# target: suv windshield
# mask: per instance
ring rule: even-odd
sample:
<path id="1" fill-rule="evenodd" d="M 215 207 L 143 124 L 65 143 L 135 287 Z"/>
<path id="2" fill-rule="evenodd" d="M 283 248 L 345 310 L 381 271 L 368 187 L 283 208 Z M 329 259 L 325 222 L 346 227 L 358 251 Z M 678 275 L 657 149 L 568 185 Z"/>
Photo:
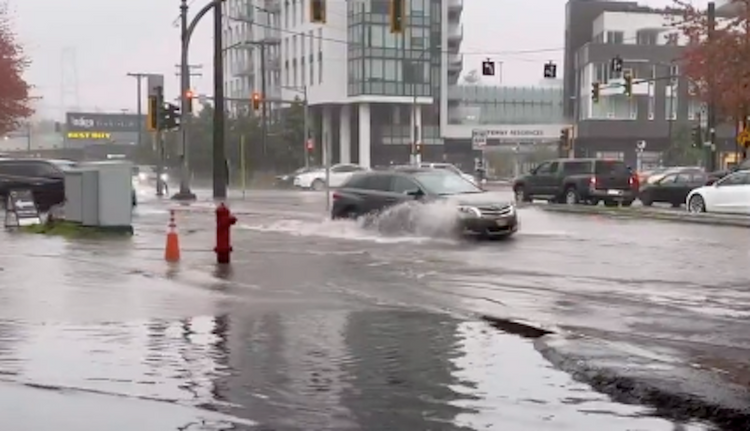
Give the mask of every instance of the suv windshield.
<path id="1" fill-rule="evenodd" d="M 625 176 L 630 174 L 628 167 L 622 161 L 618 161 L 596 160 L 595 175 Z"/>
<path id="2" fill-rule="evenodd" d="M 437 171 L 419 173 L 415 175 L 416 179 L 422 184 L 428 193 L 439 195 L 449 195 L 475 193 L 481 193 L 484 191 L 467 181 L 460 176 L 445 170 L 435 170 Z"/>

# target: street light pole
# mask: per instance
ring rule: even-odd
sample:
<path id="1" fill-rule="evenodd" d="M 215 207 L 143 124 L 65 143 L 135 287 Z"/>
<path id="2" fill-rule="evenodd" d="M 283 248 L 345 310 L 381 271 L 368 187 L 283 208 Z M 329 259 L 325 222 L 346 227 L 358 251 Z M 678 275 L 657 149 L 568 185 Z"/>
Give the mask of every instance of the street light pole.
<path id="1" fill-rule="evenodd" d="M 180 84 L 180 132 L 179 136 L 181 152 L 180 181 L 180 187 L 178 192 L 171 198 L 175 200 L 195 200 L 196 196 L 191 192 L 189 182 L 188 139 L 188 129 L 191 115 L 188 104 L 191 102 L 188 97 L 190 85 L 190 67 L 188 57 L 189 42 L 192 30 L 188 23 L 188 8 L 187 0 L 181 0 L 180 9 L 181 41 Z M 202 16 L 199 14 L 195 19 L 193 25 Z M 211 2 L 208 7 L 213 7 L 216 2 Z"/>
<path id="2" fill-rule="evenodd" d="M 706 160 L 706 167 L 708 171 L 712 171 L 716 170 L 716 109 L 715 80 L 714 71 L 709 71 L 708 90 L 709 102 L 707 106 L 707 124 L 709 143 L 705 148 Z M 712 1 L 708 3 L 707 13 L 708 25 L 707 37 L 709 44 L 713 42 L 715 38 L 716 15 L 715 2 Z"/>

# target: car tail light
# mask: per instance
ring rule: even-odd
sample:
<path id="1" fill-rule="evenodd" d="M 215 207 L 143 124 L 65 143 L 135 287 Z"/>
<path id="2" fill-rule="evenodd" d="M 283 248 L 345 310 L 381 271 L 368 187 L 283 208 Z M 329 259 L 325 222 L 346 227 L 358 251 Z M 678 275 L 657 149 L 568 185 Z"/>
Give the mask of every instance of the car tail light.
<path id="1" fill-rule="evenodd" d="M 637 176 L 631 176 L 629 179 L 629 186 L 632 188 L 637 188 L 639 184 L 639 180 Z"/>
<path id="2" fill-rule="evenodd" d="M 591 177 L 589 183 L 591 188 L 596 188 L 597 182 L 597 181 L 596 177 Z"/>
<path id="3" fill-rule="evenodd" d="M 335 192 L 332 195 L 332 199 L 335 200 L 337 200 L 341 198 L 341 195 L 339 193 Z"/>

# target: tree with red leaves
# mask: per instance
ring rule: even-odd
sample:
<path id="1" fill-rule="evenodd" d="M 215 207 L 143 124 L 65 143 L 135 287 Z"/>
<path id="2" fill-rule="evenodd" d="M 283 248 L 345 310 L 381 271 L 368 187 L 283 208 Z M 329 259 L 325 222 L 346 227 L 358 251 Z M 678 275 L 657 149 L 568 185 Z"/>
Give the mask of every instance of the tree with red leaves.
<path id="1" fill-rule="evenodd" d="M 7 3 L 3 2 L 0 5 L 0 134 L 4 134 L 17 129 L 23 119 L 27 118 L 33 114 L 30 93 L 31 86 L 24 79 L 23 74 L 29 63 L 24 54 L 22 48 L 18 42 L 16 33 L 12 29 Z"/>
<path id="2" fill-rule="evenodd" d="M 709 41 L 708 34 L 709 28 L 706 10 L 698 8 L 685 0 L 673 0 L 676 8 L 679 12 L 678 16 L 673 18 L 673 24 L 687 36 L 689 41 L 682 58 L 682 65 L 685 75 L 690 79 L 697 94 L 703 101 L 709 102 L 711 98 L 709 91 L 709 82 L 713 83 L 713 100 L 718 111 L 718 116 L 724 120 L 745 118 L 750 112 L 750 0 L 733 0 L 737 13 L 732 19 L 718 18 L 713 36 Z"/>

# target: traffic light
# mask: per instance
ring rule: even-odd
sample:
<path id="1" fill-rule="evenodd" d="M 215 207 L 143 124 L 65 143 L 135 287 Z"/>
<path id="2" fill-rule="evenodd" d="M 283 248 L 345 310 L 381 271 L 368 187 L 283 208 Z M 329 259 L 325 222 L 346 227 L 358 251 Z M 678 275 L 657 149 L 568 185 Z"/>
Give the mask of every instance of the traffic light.
<path id="1" fill-rule="evenodd" d="M 414 148 L 414 154 L 417 155 L 422 153 L 422 143 L 420 142 L 416 142 L 414 145 L 413 150 Z"/>
<path id="2" fill-rule="evenodd" d="M 188 90 L 185 95 L 186 101 L 187 112 L 192 114 L 193 110 L 193 106 L 194 94 L 192 90 Z"/>
<path id="3" fill-rule="evenodd" d="M 546 64 L 545 63 L 544 68 L 543 77 L 547 79 L 555 79 L 557 75 L 557 66 L 554 62 L 550 62 Z"/>
<path id="4" fill-rule="evenodd" d="M 611 61 L 611 66 L 610 68 L 611 72 L 618 73 L 618 74 L 622 72 L 623 70 L 623 59 L 618 56 L 614 57 Z"/>
<path id="5" fill-rule="evenodd" d="M 624 94 L 629 97 L 632 97 L 633 93 L 633 79 L 632 75 L 628 74 L 625 74 L 624 79 Z"/>
<path id="6" fill-rule="evenodd" d="M 390 27 L 391 33 L 403 33 L 405 25 L 405 4 L 406 0 L 390 0 L 389 8 L 390 22 Z"/>
<path id="7" fill-rule="evenodd" d="M 326 24 L 326 0 L 310 0 L 310 19 L 312 23 L 322 24 Z"/>
<path id="8" fill-rule="evenodd" d="M 591 96 L 593 103 L 598 103 L 599 101 L 600 96 L 601 84 L 598 82 L 594 82 L 593 84 L 592 82 Z"/>
<path id="9" fill-rule="evenodd" d="M 148 96 L 147 122 L 147 129 L 153 132 L 158 130 L 159 126 L 159 98 L 156 96 Z"/>
<path id="10" fill-rule="evenodd" d="M 256 92 L 252 94 L 252 106 L 255 111 L 259 110 L 261 106 L 262 101 L 261 96 L 259 93 Z"/>
<path id="11" fill-rule="evenodd" d="M 571 142 L 570 129 L 568 128 L 563 128 L 560 132 L 560 148 L 561 150 L 566 152 L 570 150 L 571 148 Z"/>
<path id="12" fill-rule="evenodd" d="M 171 130 L 176 129 L 180 127 L 180 108 L 176 105 L 170 103 L 166 103 L 160 111 L 158 130 Z"/>

